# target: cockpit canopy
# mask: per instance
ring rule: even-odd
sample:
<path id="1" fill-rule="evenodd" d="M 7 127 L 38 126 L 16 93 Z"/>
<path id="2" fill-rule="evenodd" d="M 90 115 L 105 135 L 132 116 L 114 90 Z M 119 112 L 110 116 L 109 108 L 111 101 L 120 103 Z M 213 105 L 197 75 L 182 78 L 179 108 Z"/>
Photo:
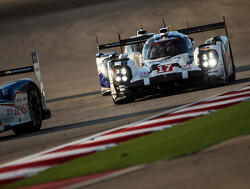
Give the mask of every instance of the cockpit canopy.
<path id="1" fill-rule="evenodd" d="M 138 52 L 142 53 L 143 45 L 145 43 L 141 42 L 140 43 L 130 44 L 132 45 L 127 45 L 126 44 L 124 53 L 134 52 Z"/>
<path id="2" fill-rule="evenodd" d="M 143 54 L 143 60 L 147 60 L 165 57 L 172 57 L 181 54 L 186 53 L 190 53 L 192 48 L 192 44 L 190 40 L 186 37 L 174 36 L 162 36 L 158 39 L 156 39 L 153 37 L 148 40 L 144 46 L 142 54 Z"/>

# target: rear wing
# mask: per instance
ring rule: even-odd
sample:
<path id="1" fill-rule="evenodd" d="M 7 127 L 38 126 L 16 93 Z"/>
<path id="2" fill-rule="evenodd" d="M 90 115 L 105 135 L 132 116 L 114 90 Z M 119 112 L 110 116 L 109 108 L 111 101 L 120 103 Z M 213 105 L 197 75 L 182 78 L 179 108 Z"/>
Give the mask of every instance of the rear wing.
<path id="1" fill-rule="evenodd" d="M 226 26 L 225 22 L 217 22 L 219 23 L 207 24 L 209 25 L 204 25 L 188 28 L 177 30 L 179 33 L 187 34 L 186 35 L 202 32 L 208 31 L 212 30 L 221 29 L 225 28 L 226 30 Z"/>
<path id="2" fill-rule="evenodd" d="M 30 66 L 17 68 L 5 70 L 0 71 L 0 77 L 10 76 L 18 74 L 28 73 L 31 72 L 35 72 L 35 76 L 40 83 L 41 77 L 40 69 L 38 69 L 39 67 L 38 57 L 37 52 L 32 52 L 31 54 L 32 58 L 33 66 Z"/>
<path id="3" fill-rule="evenodd" d="M 106 44 L 99 45 L 98 42 L 98 38 L 96 38 L 97 44 L 97 48 L 99 53 L 99 50 L 107 49 L 109 48 L 120 47 L 132 44 L 134 44 L 142 42 L 146 42 L 147 40 L 148 39 L 152 37 L 153 35 L 154 34 L 150 34 L 142 36 L 137 36 L 133 38 L 123 39 L 121 39 L 120 33 L 118 36 L 119 40 L 120 41 Z"/>
<path id="4" fill-rule="evenodd" d="M 10 76 L 13 75 L 26 73 L 33 72 L 35 73 L 35 76 L 40 85 L 41 94 L 42 98 L 43 109 L 47 111 L 45 96 L 44 88 L 41 75 L 39 61 L 38 57 L 38 53 L 35 51 L 36 52 L 31 52 L 32 62 L 33 62 L 33 66 L 22 67 L 20 68 L 11 69 L 0 71 L 0 77 Z"/>
<path id="5" fill-rule="evenodd" d="M 32 72 L 34 71 L 34 67 L 32 66 L 27 66 L 29 67 L 25 67 L 12 69 L 0 71 L 0 77 L 9 76 L 19 74 Z"/>
<path id="6" fill-rule="evenodd" d="M 176 30 L 179 32 L 187 35 L 197 33 L 213 30 L 221 29 L 225 29 L 225 32 L 228 39 L 230 52 L 232 61 L 233 61 L 233 56 L 229 39 L 226 23 L 224 15 L 223 17 L 223 22 L 214 23 L 212 24 L 202 25 L 194 27 L 189 27 L 184 29 Z M 96 36 L 96 38 L 98 53 L 100 49 L 101 50 L 111 48 L 118 47 L 120 46 L 122 53 L 122 46 L 148 41 L 146 40 L 150 38 L 155 34 L 148 34 L 148 35 L 131 38 L 122 40 L 120 35 L 118 35 L 120 41 L 111 43 L 99 45 L 98 43 L 98 39 Z M 164 24 L 165 26 L 165 23 Z"/>

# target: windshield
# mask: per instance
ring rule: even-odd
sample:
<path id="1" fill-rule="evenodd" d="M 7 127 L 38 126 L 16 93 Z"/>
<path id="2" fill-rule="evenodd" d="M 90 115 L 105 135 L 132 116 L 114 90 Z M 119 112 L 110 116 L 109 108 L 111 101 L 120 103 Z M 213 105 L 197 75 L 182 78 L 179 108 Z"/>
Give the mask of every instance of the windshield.
<path id="1" fill-rule="evenodd" d="M 134 52 L 138 52 L 142 53 L 143 45 L 142 41 L 141 43 L 138 43 L 130 45 L 126 45 L 125 48 L 125 53 Z"/>
<path id="2" fill-rule="evenodd" d="M 170 57 L 178 55 L 183 53 L 187 53 L 190 52 L 190 46 L 187 40 L 186 39 L 181 37 L 181 38 L 170 39 L 159 41 L 150 40 L 149 42 L 145 44 L 143 51 L 143 58 L 144 60 L 153 59 L 164 57 Z M 165 39 L 165 37 L 162 38 Z"/>

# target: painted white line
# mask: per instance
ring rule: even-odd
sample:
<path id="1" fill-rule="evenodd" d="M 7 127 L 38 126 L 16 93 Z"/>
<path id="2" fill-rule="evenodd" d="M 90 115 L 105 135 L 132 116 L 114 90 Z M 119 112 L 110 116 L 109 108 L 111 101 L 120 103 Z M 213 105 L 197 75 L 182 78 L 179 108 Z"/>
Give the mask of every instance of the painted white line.
<path id="1" fill-rule="evenodd" d="M 250 91 L 246 92 L 244 92 L 232 94 L 227 95 L 219 96 L 215 98 L 210 100 L 210 101 L 213 100 L 219 100 L 220 99 L 221 100 L 227 98 L 231 98 L 243 95 L 250 95 Z"/>
<path id="2" fill-rule="evenodd" d="M 132 131 L 117 133 L 112 134 L 108 135 L 104 135 L 99 137 L 94 140 L 94 141 L 98 141 L 112 139 L 128 136 L 132 136 L 138 134 L 146 133 L 156 131 L 162 130 L 164 128 L 169 128 L 173 125 L 164 125 L 162 126 L 154 127 L 145 129 L 141 129 Z"/>
<path id="3" fill-rule="evenodd" d="M 141 126 L 147 125 L 149 124 L 158 123 L 162 122 L 169 121 L 177 120 L 182 118 L 197 117 L 203 115 L 209 114 L 211 112 L 207 111 L 201 111 L 199 112 L 191 113 L 187 113 L 175 116 L 176 115 L 171 115 L 171 114 L 165 118 L 161 118 L 157 119 L 157 118 L 152 120 L 146 121 L 142 123 L 132 126 L 132 127 Z"/>
<path id="4" fill-rule="evenodd" d="M 84 149 L 71 150 L 60 152 L 54 153 L 50 153 L 45 155 L 39 156 L 36 158 L 28 162 L 30 163 L 44 160 L 48 160 L 56 158 L 65 157 L 74 155 L 83 154 L 81 155 L 87 154 L 94 151 L 98 151 L 105 150 L 107 148 L 115 146 L 117 144 L 109 144 L 105 145 L 101 145 L 93 147 L 83 148 Z"/>
<path id="5" fill-rule="evenodd" d="M 32 176 L 37 173 L 48 169 L 49 168 L 53 167 L 51 166 L 40 166 L 42 167 L 30 168 L 22 169 L 15 171 L 8 172 L 0 174 L 0 181 L 3 180 L 19 178 L 25 177 Z"/>

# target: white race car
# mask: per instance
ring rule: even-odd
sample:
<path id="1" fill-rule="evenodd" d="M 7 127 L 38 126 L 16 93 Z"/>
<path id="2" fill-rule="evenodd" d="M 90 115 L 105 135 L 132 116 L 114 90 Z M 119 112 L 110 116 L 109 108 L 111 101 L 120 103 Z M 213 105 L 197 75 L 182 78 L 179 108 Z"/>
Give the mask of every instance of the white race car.
<path id="1" fill-rule="evenodd" d="M 3 84 L 0 88 L 0 132 L 12 129 L 16 134 L 20 134 L 33 131 L 36 131 L 40 129 L 42 122 L 42 120 L 50 118 L 51 116 L 50 110 L 46 108 L 46 103 L 44 90 L 41 76 L 39 63 L 37 53 L 32 51 L 31 55 L 32 55 L 33 66 L 24 67 L 20 68 L 13 69 L 0 71 L 0 77 L 9 76 L 17 74 L 25 73 L 30 72 L 35 72 L 36 79 L 40 82 L 40 87 L 37 86 L 33 80 L 29 79 L 22 79 Z"/>
<path id="2" fill-rule="evenodd" d="M 141 29 L 137 31 L 137 36 L 134 36 L 127 40 L 121 40 L 120 35 L 119 36 L 119 42 L 110 43 L 108 44 L 98 45 L 98 40 L 97 38 L 97 43 L 98 51 L 100 50 L 112 48 L 117 47 L 121 47 L 121 52 L 123 51 L 122 46 L 126 46 L 125 47 L 124 53 L 139 52 L 140 56 L 142 51 L 144 44 L 146 40 L 153 36 L 153 33 L 148 34 L 146 30 L 142 28 Z M 110 61 L 110 57 L 117 56 L 118 54 L 117 52 L 113 52 L 105 53 L 98 52 L 96 55 L 96 62 L 98 74 L 100 82 L 100 90 L 102 95 L 109 95 L 110 93 L 110 83 L 108 71 L 108 62 Z M 140 39 L 141 40 L 137 43 L 134 42 L 138 39 Z M 130 43 L 131 40 L 133 43 Z M 140 58 L 141 60 L 141 57 L 137 57 Z M 143 37 L 144 40 L 142 40 Z"/>
<path id="3" fill-rule="evenodd" d="M 114 103 L 117 104 L 128 102 L 140 96 L 145 96 L 148 92 L 167 91 L 174 87 L 192 83 L 203 83 L 207 84 L 226 83 L 235 80 L 235 69 L 232 52 L 228 37 L 226 25 L 225 20 L 222 22 L 199 26 L 175 31 L 172 31 L 167 27 L 160 29 L 160 33 L 154 35 L 145 42 L 141 55 L 139 52 L 132 52 L 124 53 L 118 56 L 115 54 L 109 57 L 108 65 L 108 70 L 111 93 Z M 205 43 L 195 48 L 193 38 L 186 35 L 212 30 L 225 28 L 226 36 L 217 36 L 207 39 Z M 139 38 L 134 41 L 129 41 L 131 45 L 145 40 L 145 38 Z M 127 44 L 127 39 L 120 42 L 120 45 Z"/>

